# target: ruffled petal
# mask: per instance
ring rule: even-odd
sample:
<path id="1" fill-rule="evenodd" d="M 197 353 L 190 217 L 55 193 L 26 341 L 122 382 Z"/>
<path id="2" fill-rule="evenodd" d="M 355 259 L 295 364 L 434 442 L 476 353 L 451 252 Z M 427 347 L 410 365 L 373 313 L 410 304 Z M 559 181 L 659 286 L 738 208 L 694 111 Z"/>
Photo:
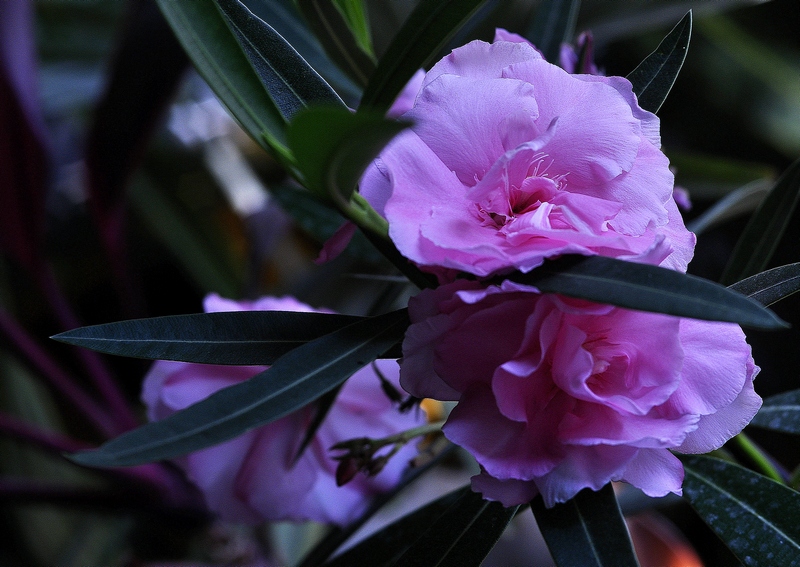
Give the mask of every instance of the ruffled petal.
<path id="1" fill-rule="evenodd" d="M 671 492 L 678 495 L 682 495 L 682 484 L 684 476 L 684 470 L 680 461 L 666 449 L 641 449 L 626 467 L 621 479 L 638 488 L 650 497 L 661 497 Z"/>

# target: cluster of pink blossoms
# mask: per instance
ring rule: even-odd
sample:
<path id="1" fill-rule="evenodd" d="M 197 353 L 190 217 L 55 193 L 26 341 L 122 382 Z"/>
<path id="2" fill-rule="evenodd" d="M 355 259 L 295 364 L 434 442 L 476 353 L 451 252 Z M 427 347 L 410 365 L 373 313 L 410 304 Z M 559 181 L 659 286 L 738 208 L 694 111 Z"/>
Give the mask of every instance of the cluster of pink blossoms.
<path id="1" fill-rule="evenodd" d="M 225 520 L 251 523 L 282 520 L 306 520 L 345 525 L 363 513 L 373 496 L 394 488 L 416 451 L 410 446 L 402 448 L 375 477 L 359 475 L 343 486 L 337 486 L 336 472 L 338 464 L 329 450 L 337 443 L 360 437 L 382 438 L 420 425 L 423 418 L 419 412 L 401 413 L 384 392 L 375 370 L 368 366 L 354 374 L 344 385 L 311 443 L 295 463 L 295 456 L 314 415 L 314 408 L 310 406 L 219 445 L 190 454 L 175 461 L 202 493 L 209 508 Z M 218 366 L 157 360 L 145 378 L 142 395 L 150 420 L 159 420 L 202 400 L 221 389 L 242 382 L 263 371 L 266 367 Z M 314 311 L 310 307 L 290 297 L 279 298 L 265 297 L 253 302 L 237 302 L 209 294 L 204 305 L 206 312 L 259 310 Z M 382 376 L 398 388 L 399 367 L 395 360 L 377 360 L 376 364 Z"/>
<path id="2" fill-rule="evenodd" d="M 625 78 L 570 74 L 547 61 L 524 39 L 500 30 L 492 44 L 476 41 L 457 49 L 412 81 L 389 114 L 410 119 L 414 125 L 391 142 L 365 173 L 359 190 L 389 222 L 389 234 L 399 251 L 422 269 L 437 274 L 442 286 L 421 292 L 408 303 L 412 323 L 403 345 L 401 384 L 412 395 L 459 402 L 444 427 L 445 436 L 473 453 L 483 471 L 473 479 L 473 488 L 489 499 L 515 506 L 540 493 L 548 506 L 569 499 L 586 486 L 597 490 L 611 480 L 625 480 L 653 496 L 682 492 L 683 467 L 671 451 L 703 453 L 718 448 L 747 424 L 761 405 L 752 383 L 758 371 L 738 325 L 682 319 L 541 294 L 535 289 L 509 282 L 494 286 L 480 280 L 517 270 L 527 272 L 559 254 L 601 255 L 685 271 L 693 253 L 695 238 L 685 227 L 672 195 L 674 178 L 660 149 L 658 117 L 640 108 Z M 458 272 L 473 274 L 478 279 L 456 280 Z"/>

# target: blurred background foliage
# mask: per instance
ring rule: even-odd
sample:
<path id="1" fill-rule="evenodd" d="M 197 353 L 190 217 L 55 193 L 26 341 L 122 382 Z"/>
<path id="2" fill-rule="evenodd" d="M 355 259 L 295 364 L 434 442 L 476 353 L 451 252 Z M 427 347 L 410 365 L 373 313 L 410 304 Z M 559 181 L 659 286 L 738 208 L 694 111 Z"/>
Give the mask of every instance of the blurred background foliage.
<path id="1" fill-rule="evenodd" d="M 68 327 L 135 317 L 199 312 L 203 295 L 212 291 L 234 298 L 291 293 L 310 303 L 361 315 L 392 288 L 391 268 L 357 238 L 345 255 L 323 266 L 313 264 L 322 242 L 340 223 L 291 186 L 280 167 L 241 132 L 195 73 L 152 0 L 6 0 L 0 11 L 2 70 L 0 149 L 0 224 L 0 302 L 3 336 L 0 346 L 0 408 L 4 417 L 0 426 L 0 526 L 6 535 L 0 550 L 0 565 L 109 565 L 182 558 L 197 562 L 233 564 L 256 561 L 260 553 L 233 527 L 198 530 L 206 521 L 195 496 L 184 484 L 171 504 L 147 488 L 83 470 L 60 459 L 58 445 L 34 444 L 15 427 L 21 422 L 58 436 L 95 445 L 108 434 L 91 427 L 84 416 L 42 377 L 49 361 L 71 375 L 88 391 L 97 386 L 85 376 L 86 360 L 45 338 Z M 748 216 L 773 181 L 800 153 L 800 6 L 796 1 L 583 0 L 577 29 L 594 33 L 596 62 L 607 74 L 626 75 L 642 60 L 690 7 L 695 11 L 695 28 L 685 66 L 660 114 L 664 149 L 674 165 L 678 184 L 689 192 L 694 206 L 686 214 L 691 228 L 703 233 L 690 272 L 717 280 Z M 791 388 L 800 367 L 797 332 L 770 336 L 748 333 L 762 372 L 757 385 L 762 397 Z M 495 25 L 524 34 L 537 5 L 534 0 L 490 1 L 452 45 L 474 38 L 491 39 Z M 414 2 L 399 0 L 366 1 L 376 56 L 380 56 Z M 136 402 L 145 362 L 107 358 L 102 361 L 138 420 L 143 416 Z M 798 221 L 789 227 L 773 265 L 797 262 Z M 800 458 L 783 437 L 760 438 L 790 471 Z M 700 552 L 713 565 L 736 564 L 721 544 L 710 538 Z M 778 314 L 798 327 L 798 295 L 775 306 Z M 703 534 L 701 522 L 682 517 L 683 530 Z M 341 76 L 345 100 L 358 92 Z M 14 106 L 14 84 L 25 108 Z M 32 66 L 15 65 L 32 54 Z M 257 13 L 259 0 L 244 0 Z"/>

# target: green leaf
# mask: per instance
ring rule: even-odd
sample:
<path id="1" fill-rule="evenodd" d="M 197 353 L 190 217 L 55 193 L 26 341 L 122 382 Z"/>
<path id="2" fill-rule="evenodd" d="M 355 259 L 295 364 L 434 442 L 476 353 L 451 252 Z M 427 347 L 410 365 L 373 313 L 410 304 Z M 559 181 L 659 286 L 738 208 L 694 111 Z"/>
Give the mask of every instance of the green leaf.
<path id="1" fill-rule="evenodd" d="M 219 11 L 212 0 L 157 0 L 159 7 L 197 69 L 228 110 L 252 138 L 267 151 L 285 155 L 285 121 L 267 93 Z"/>
<path id="2" fill-rule="evenodd" d="M 678 455 L 684 465 L 685 473 L 683 495 L 703 519 L 720 537 L 745 565 L 782 566 L 800 566 L 800 494 L 781 484 L 732 463 L 704 456 Z"/>
<path id="3" fill-rule="evenodd" d="M 452 505 L 432 523 L 427 524 L 427 529 L 392 564 L 399 567 L 423 566 L 428 567 L 460 567 L 464 565 L 479 565 L 493 547 L 515 514 L 519 507 L 504 508 L 499 502 L 490 502 L 483 499 L 481 495 L 466 488 Z"/>
<path id="4" fill-rule="evenodd" d="M 253 14 L 238 0 L 215 0 L 236 38 L 267 91 L 284 118 L 288 122 L 300 110 L 313 103 L 320 104 L 331 104 L 345 106 L 343 102 L 331 87 L 271 26 Z"/>
<path id="5" fill-rule="evenodd" d="M 247 0 L 245 3 L 252 12 L 271 26 L 318 72 L 336 88 L 339 93 L 351 100 L 360 99 L 361 89 L 334 64 L 328 57 L 323 48 L 302 17 L 294 0 Z"/>
<path id="6" fill-rule="evenodd" d="M 587 488 L 578 493 L 575 497 L 564 503 L 557 504 L 551 508 L 546 508 L 540 495 L 530 504 L 539 527 L 555 562 L 558 567 L 639 567 L 624 520 L 621 513 L 611 483 L 596 492 Z"/>
<path id="7" fill-rule="evenodd" d="M 464 495 L 471 491 L 470 486 L 455 490 L 420 508 L 408 514 L 326 563 L 326 567 L 349 567 L 357 565 L 371 565 L 375 567 L 381 567 L 393 565 L 400 556 L 443 514 Z"/>
<path id="8" fill-rule="evenodd" d="M 133 465 L 172 458 L 220 443 L 260 426 L 265 425 L 305 406 L 338 385 L 400 340 L 409 323 L 404 309 L 379 316 L 363 319 L 295 349 L 278 359 L 271 368 L 242 383 L 221 390 L 209 397 L 161 421 L 149 423 L 125 434 L 94 450 L 70 455 L 71 460 L 83 465 L 108 467 Z"/>
<path id="9" fill-rule="evenodd" d="M 542 53 L 548 61 L 554 64 L 558 64 L 561 44 L 572 40 L 580 7 L 580 0 L 544 0 L 539 6 L 526 36 Z"/>
<path id="10" fill-rule="evenodd" d="M 765 399 L 761 408 L 753 419 L 750 424 L 756 426 L 777 431 L 795 434 L 800 434 L 800 390 L 794 390 Z"/>
<path id="11" fill-rule="evenodd" d="M 386 112 L 400 92 L 417 70 L 430 64 L 449 40 L 487 0 L 421 0 L 410 15 L 389 46 L 370 79 L 363 94 L 360 109 L 373 109 L 381 113 Z"/>
<path id="12" fill-rule="evenodd" d="M 753 299 L 766 306 L 771 305 L 795 293 L 800 291 L 800 263 L 794 263 L 762 272 L 733 284 L 729 288 Z"/>
<path id="13" fill-rule="evenodd" d="M 546 262 L 543 266 L 525 274 L 512 274 L 507 278 L 516 282 L 533 286 L 545 293 L 558 293 L 564 295 L 627 308 L 706 320 L 735 322 L 748 327 L 767 329 L 780 329 L 788 326 L 771 311 L 755 301 L 708 280 L 655 266 L 630 262 L 599 256 L 586 256 L 566 255 L 556 260 Z"/>
<path id="14" fill-rule="evenodd" d="M 722 283 L 727 284 L 762 271 L 770 261 L 792 217 L 800 199 L 800 160 L 793 163 L 783 174 L 750 220 L 738 241 L 721 279 Z"/>
<path id="15" fill-rule="evenodd" d="M 346 214 L 353 212 L 350 199 L 364 170 L 391 138 L 409 125 L 405 123 L 386 119 L 383 115 L 369 112 L 352 113 L 344 109 L 323 107 L 308 109 L 297 115 L 290 125 L 288 133 L 289 145 L 295 156 L 297 167 L 303 176 L 305 185 L 319 197 L 333 202 Z"/>
<path id="16" fill-rule="evenodd" d="M 352 34 L 355 38 L 359 47 L 368 55 L 374 58 L 374 54 L 369 22 L 367 15 L 366 7 L 363 0 L 332 0 L 344 17 Z"/>
<path id="17" fill-rule="evenodd" d="M 691 35 L 692 23 L 692 13 L 690 10 L 664 39 L 653 53 L 643 60 L 626 78 L 633 84 L 633 91 L 637 96 L 640 107 L 654 113 L 658 111 L 669 93 L 680 71 L 686 56 Z"/>
<path id="18" fill-rule="evenodd" d="M 354 33 L 347 18 L 333 0 L 298 0 L 298 5 L 331 59 L 339 65 L 359 86 L 364 87 L 375 69 L 375 62 L 371 52 L 363 49 L 362 41 L 365 37 L 357 37 Z M 366 38 L 369 38 L 369 33 L 366 29 Z"/>
<path id="19" fill-rule="evenodd" d="M 273 311 L 237 311 L 160 317 L 123 321 L 74 329 L 53 336 L 54 340 L 114 355 L 140 358 L 227 365 L 269 365 L 288 352 L 309 342 L 359 321 L 365 318 L 337 314 Z M 401 356 L 399 349 L 390 349 L 393 359 Z"/>

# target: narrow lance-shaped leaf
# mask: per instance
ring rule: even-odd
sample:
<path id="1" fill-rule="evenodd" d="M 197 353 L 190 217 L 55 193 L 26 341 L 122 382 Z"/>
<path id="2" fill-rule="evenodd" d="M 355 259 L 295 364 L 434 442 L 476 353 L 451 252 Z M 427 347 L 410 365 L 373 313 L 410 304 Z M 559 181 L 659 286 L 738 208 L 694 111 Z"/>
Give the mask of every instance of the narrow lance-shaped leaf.
<path id="1" fill-rule="evenodd" d="M 385 112 L 415 72 L 431 63 L 447 42 L 487 0 L 421 0 L 397 34 L 381 59 L 366 88 L 362 98 L 360 109 L 373 109 L 381 112 Z"/>
<path id="2" fill-rule="evenodd" d="M 309 64 L 327 80 L 346 101 L 359 99 L 362 90 L 330 60 L 318 40 L 302 17 L 294 0 L 247 0 L 246 4 L 253 13 L 274 28 Z"/>
<path id="3" fill-rule="evenodd" d="M 362 37 L 355 36 L 349 20 L 336 4 L 334 0 L 298 0 L 298 5 L 306 19 L 331 59 L 342 69 L 361 87 L 365 86 L 369 78 L 375 70 L 375 62 L 370 50 L 364 50 L 369 44 L 364 45 L 360 44 L 369 36 L 366 28 L 360 26 L 356 29 Z"/>
<path id="4" fill-rule="evenodd" d="M 686 56 L 691 35 L 692 23 L 692 14 L 690 10 L 658 46 L 656 50 L 641 62 L 626 78 L 633 84 L 633 91 L 637 96 L 640 107 L 654 113 L 658 111 L 669 93 L 681 69 Z"/>
<path id="5" fill-rule="evenodd" d="M 703 519 L 720 537 L 745 565 L 784 566 L 800 566 L 800 494 L 783 485 L 737 465 L 710 457 L 679 455 L 685 470 L 683 495 Z"/>
<path id="6" fill-rule="evenodd" d="M 537 523 L 554 560 L 558 567 L 639 567 L 626 526 L 615 497 L 611 483 L 596 492 L 586 488 L 567 502 L 558 504 L 551 508 L 546 508 L 541 497 L 538 497 L 530 504 Z"/>
<path id="7" fill-rule="evenodd" d="M 800 434 L 800 390 L 794 390 L 764 399 L 762 407 L 750 423 L 751 425 L 782 432 L 794 434 Z"/>
<path id="8" fill-rule="evenodd" d="M 574 32 L 580 5 L 580 0 L 544 0 L 539 6 L 526 36 L 542 53 L 549 62 L 557 64 L 559 59 L 560 49 L 562 43 L 571 41 Z"/>
<path id="9" fill-rule="evenodd" d="M 312 103 L 325 103 L 345 106 L 343 102 L 330 86 L 271 26 L 253 14 L 238 0 L 215 0 L 240 45 L 270 96 L 287 122 L 301 109 Z"/>
<path id="10" fill-rule="evenodd" d="M 753 299 L 766 306 L 771 305 L 791 295 L 800 291 L 800 262 L 774 268 L 747 278 L 729 286 L 729 288 Z"/>
<path id="11" fill-rule="evenodd" d="M 460 496 L 446 511 L 423 532 L 403 554 L 391 564 L 400 567 L 423 566 L 430 567 L 459 567 L 465 565 L 479 565 L 493 547 L 515 514 L 519 507 L 504 508 L 499 502 L 485 501 L 480 494 L 466 490 Z"/>
<path id="12" fill-rule="evenodd" d="M 370 27 L 366 6 L 364 0 L 333 0 L 335 4 L 344 16 L 347 23 L 360 48 L 366 53 L 372 57 L 374 57 Z"/>
<path id="13" fill-rule="evenodd" d="M 276 361 L 272 368 L 244 382 L 221 390 L 207 398 L 161 421 L 149 423 L 125 434 L 94 450 L 70 455 L 71 460 L 83 465 L 108 467 L 133 465 L 172 458 L 223 442 L 257 427 L 270 423 L 308 404 L 334 388 L 401 339 L 408 324 L 407 312 L 402 310 L 375 317 L 364 319 L 293 350 Z"/>
<path id="14" fill-rule="evenodd" d="M 470 491 L 470 486 L 455 490 L 420 508 L 408 514 L 326 563 L 326 567 L 350 567 L 356 565 L 370 565 L 377 567 L 392 565 L 435 521 L 464 495 Z"/>
<path id="15" fill-rule="evenodd" d="M 227 365 L 269 365 L 291 350 L 364 318 L 336 314 L 274 311 L 241 311 L 170 316 L 131 320 L 78 328 L 51 337 L 58 341 L 114 355 L 148 359 L 173 360 L 186 362 Z M 388 358 L 400 357 L 399 347 L 387 352 Z"/>
<path id="16" fill-rule="evenodd" d="M 771 311 L 755 301 L 708 280 L 655 266 L 630 262 L 599 256 L 588 256 L 565 255 L 526 274 L 513 274 L 507 278 L 526 285 L 532 285 L 544 293 L 559 293 L 564 295 L 627 308 L 706 320 L 735 322 L 744 326 L 766 329 L 779 329 L 788 326 Z"/>
<path id="17" fill-rule="evenodd" d="M 285 121 L 268 94 L 212 0 L 193 0 L 189 2 L 174 0 L 157 0 L 159 7 L 194 64 L 198 71 L 234 117 L 251 137 L 266 150 L 281 155 L 285 153 Z"/>
<path id="18" fill-rule="evenodd" d="M 793 163 L 784 173 L 749 221 L 739 239 L 721 279 L 723 284 L 727 284 L 759 272 L 764 269 L 772 257 L 792 217 L 800 199 L 800 160 Z"/>

